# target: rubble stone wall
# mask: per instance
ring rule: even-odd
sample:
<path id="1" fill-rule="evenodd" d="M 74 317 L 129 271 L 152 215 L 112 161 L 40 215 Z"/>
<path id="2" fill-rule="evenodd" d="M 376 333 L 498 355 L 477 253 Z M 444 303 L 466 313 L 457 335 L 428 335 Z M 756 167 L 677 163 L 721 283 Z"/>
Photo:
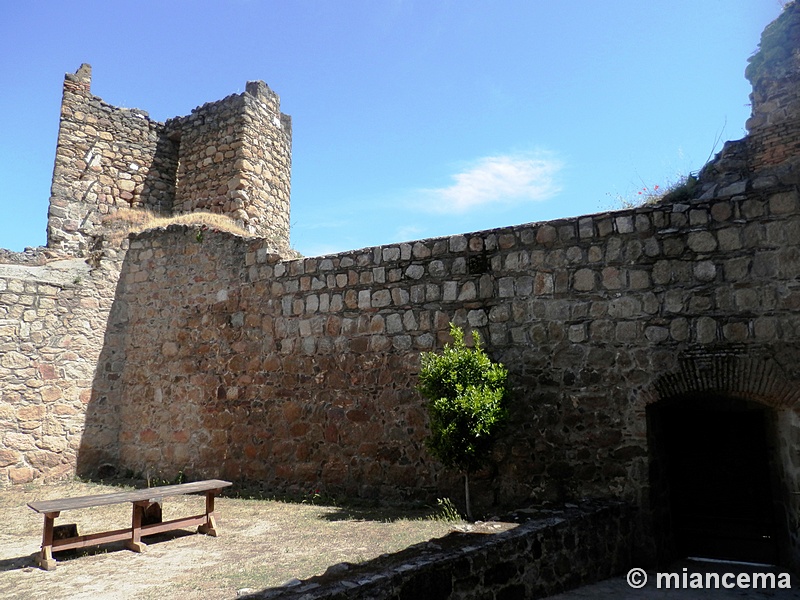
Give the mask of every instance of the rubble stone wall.
<path id="1" fill-rule="evenodd" d="M 97 359 L 102 347 L 108 311 L 112 303 L 118 273 L 112 264 L 93 270 L 80 258 L 39 264 L 12 263 L 0 264 L 0 413 L 0 485 L 29 482 L 35 480 L 56 480 L 73 475 L 84 427 L 86 407 L 90 400 Z"/>
<path id="2" fill-rule="evenodd" d="M 0 484 L 63 476 L 106 472 L 223 477 L 260 483 L 274 491 L 322 491 L 360 497 L 392 499 L 460 497 L 461 481 L 430 458 L 423 444 L 427 429 L 424 403 L 415 389 L 420 353 L 443 347 L 450 322 L 479 331 L 490 355 L 508 367 L 513 388 L 512 421 L 488 468 L 474 477 L 475 501 L 486 506 L 593 496 L 622 498 L 648 510 L 651 499 L 652 449 L 647 416 L 650 405 L 704 393 L 768 406 L 777 491 L 796 565 L 800 563 L 800 466 L 795 449 L 800 436 L 800 120 L 797 54 L 785 51 L 800 44 L 800 4 L 793 1 L 767 30 L 746 74 L 753 84 L 753 110 L 747 138 L 727 144 L 713 162 L 659 204 L 621 211 L 356 250 L 322 257 L 283 261 L 275 252 L 288 238 L 291 121 L 279 111 L 278 97 L 261 82 L 248 83 L 246 91 L 161 125 L 139 110 L 114 108 L 91 94 L 91 67 L 66 76 L 48 226 L 48 243 L 58 261 L 0 261 Z M 123 260 L 71 261 L 91 253 L 101 217 L 123 206 L 146 207 L 170 213 L 208 209 L 229 214 L 263 237 L 249 239 L 178 225 L 137 235 Z"/>
<path id="3" fill-rule="evenodd" d="M 656 206 L 366 249 L 329 256 L 281 262 L 261 242 L 178 227 L 135 237 L 121 274 L 125 288 L 117 297 L 125 320 L 124 348 L 107 348 L 125 356 L 120 373 L 101 363 L 96 398 L 120 410 L 118 442 L 106 450 L 134 473 L 159 468 L 168 477 L 183 473 L 263 482 L 272 489 L 316 489 L 364 497 L 429 498 L 448 493 L 458 497 L 459 481 L 441 470 L 424 449 L 425 404 L 415 389 L 420 352 L 442 347 L 450 321 L 479 331 L 491 356 L 507 365 L 514 390 L 513 425 L 496 452 L 494 466 L 478 477 L 476 499 L 501 504 L 591 496 L 615 496 L 641 504 L 648 496 L 647 406 L 662 399 L 707 389 L 761 402 L 779 411 L 795 411 L 800 377 L 800 198 L 796 190 L 771 190 L 683 205 Z"/>

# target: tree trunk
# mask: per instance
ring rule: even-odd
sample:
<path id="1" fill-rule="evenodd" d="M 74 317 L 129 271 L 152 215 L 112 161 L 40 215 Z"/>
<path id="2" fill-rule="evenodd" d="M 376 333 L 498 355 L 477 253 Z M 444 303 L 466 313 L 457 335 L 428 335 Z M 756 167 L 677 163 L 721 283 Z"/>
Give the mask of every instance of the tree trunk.
<path id="1" fill-rule="evenodd" d="M 469 480 L 469 472 L 465 470 L 465 489 L 466 511 L 467 518 L 469 521 L 473 521 L 473 517 L 471 507 L 470 491 Z"/>

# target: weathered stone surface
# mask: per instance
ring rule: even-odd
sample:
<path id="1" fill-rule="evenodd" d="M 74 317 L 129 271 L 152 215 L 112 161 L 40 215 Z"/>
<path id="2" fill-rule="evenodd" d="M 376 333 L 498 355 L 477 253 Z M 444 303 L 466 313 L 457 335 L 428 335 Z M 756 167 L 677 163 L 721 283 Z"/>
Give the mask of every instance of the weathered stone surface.
<path id="1" fill-rule="evenodd" d="M 267 244 L 209 232 L 199 246 L 192 232 L 179 228 L 135 237 L 122 271 L 145 274 L 129 281 L 116 300 L 126 336 L 106 345 L 106 351 L 126 358 L 94 383 L 122 418 L 103 455 L 124 455 L 123 468 L 141 472 L 151 460 L 167 471 L 260 480 L 275 489 L 292 491 L 310 480 L 335 494 L 432 497 L 453 491 L 458 484 L 446 473 L 430 469 L 424 445 L 425 423 L 416 417 L 425 405 L 415 390 L 419 353 L 445 343 L 449 321 L 479 330 L 489 352 L 509 368 L 518 403 L 515 420 L 546 437 L 554 449 L 566 444 L 587 450 L 567 470 L 594 473 L 573 483 L 587 496 L 612 486 L 623 498 L 635 500 L 640 484 L 630 469 L 646 469 L 646 440 L 632 433 L 624 435 L 625 453 L 590 441 L 603 438 L 606 425 L 590 421 L 574 407 L 620 395 L 630 397 L 630 410 L 616 416 L 617 427 L 633 432 L 659 378 L 669 375 L 689 349 L 715 354 L 725 343 L 746 344 L 768 356 L 797 352 L 790 331 L 779 328 L 778 305 L 762 300 L 785 286 L 772 255 L 739 247 L 721 249 L 716 234 L 725 230 L 730 239 L 745 239 L 747 228 L 792 226 L 785 216 L 764 212 L 750 220 L 705 222 L 705 230 L 642 227 L 628 234 L 608 233 L 603 240 L 535 233 L 578 230 L 566 225 L 529 225 L 470 234 L 465 249 L 452 253 L 450 238 L 417 241 L 406 250 L 394 245 L 363 253 L 283 262 L 261 274 L 269 255 L 261 251 Z M 541 449 L 536 458 L 499 454 L 495 479 L 498 502 L 511 503 L 522 497 L 555 498 L 562 460 Z M 202 417 L 204 437 L 181 442 L 181 454 L 160 424 L 177 418 L 177 409 Z M 472 273 L 462 265 L 471 247 L 491 248 L 488 273 Z M 309 404 L 299 421 L 287 428 L 282 411 L 285 399 L 299 397 Z M 630 222 L 664 222 L 661 206 L 633 210 Z M 535 436 L 511 430 L 510 446 L 536 444 Z M 202 378 L 186 386 L 175 373 L 203 373 Z M 650 235 L 669 255 L 645 252 Z M 152 403 L 156 387 L 175 409 Z M 313 288 L 308 274 L 318 267 L 326 273 Z M 151 349 L 167 347 L 177 353 L 168 360 Z M 742 200 L 725 200 L 726 206 L 737 215 Z M 342 460 L 349 469 L 329 470 L 322 466 Z M 257 357 L 268 369 L 254 368 L 245 357 Z M 787 248 L 796 248 L 800 240 L 783 236 Z M 610 351 L 610 357 L 597 362 L 595 350 Z M 523 481 L 513 475 L 521 470 L 534 474 Z M 170 247 L 169 255 L 156 256 L 156 247 Z M 155 310 L 153 297 L 161 298 L 165 307 Z M 396 434 L 397 423 L 406 423 L 402 437 Z M 315 321 L 326 297 L 324 319 Z M 252 256 L 253 265 L 242 264 L 242 256 Z M 344 420 L 330 421 L 339 409 Z"/>
<path id="2" fill-rule="evenodd" d="M 658 401 L 711 394 L 759 403 L 773 411 L 776 462 L 794 455 L 800 374 L 800 221 L 795 158 L 799 155 L 796 69 L 774 74 L 769 64 L 756 78 L 750 136 L 726 147 L 699 176 L 697 191 L 675 203 L 384 246 L 316 258 L 288 260 L 275 252 L 276 240 L 288 239 L 290 121 L 279 112 L 278 98 L 261 83 L 248 84 L 247 90 L 162 125 L 139 111 L 112 108 L 90 94 L 90 71 L 85 67 L 64 83 L 64 114 L 54 175 L 48 238 L 52 248 L 23 255 L 0 254 L 0 485 L 94 471 L 105 464 L 140 473 L 157 468 L 163 476 L 218 476 L 259 483 L 277 492 L 316 489 L 364 498 L 432 500 L 460 494 L 461 480 L 432 461 L 423 441 L 427 433 L 425 403 L 416 390 L 420 353 L 445 345 L 450 321 L 478 331 L 490 356 L 506 365 L 513 390 L 512 422 L 485 471 L 474 475 L 477 501 L 501 505 L 609 494 L 641 506 L 651 502 L 647 412 Z M 103 232 L 95 217 L 114 211 L 120 198 L 125 204 L 182 212 L 206 209 L 238 216 L 259 237 L 252 240 L 178 225 L 134 236 L 126 253 L 89 251 L 93 233 Z M 773 473 L 790 521 L 800 520 L 797 470 L 792 462 Z M 76 153 L 78 136 L 92 126 L 98 144 Z M 489 579 L 512 586 L 513 569 L 498 566 Z M 790 532 L 792 551 L 800 564 L 800 537 Z M 243 123 L 255 123 L 253 131 L 242 135 Z"/>
<path id="3" fill-rule="evenodd" d="M 21 313 L 17 319 L 8 319 L 14 326 L 0 328 L 0 464 L 0 484 L 23 483 L 33 480 L 65 477 L 74 472 L 85 416 L 85 406 L 91 395 L 92 383 L 118 276 L 118 267 L 111 262 L 91 272 L 84 261 L 60 260 L 31 265 L 23 256 L 19 262 L 0 264 L 0 287 L 21 292 L 13 296 L 0 294 L 0 314 L 12 315 L 20 303 L 37 308 L 29 320 L 28 313 Z"/>

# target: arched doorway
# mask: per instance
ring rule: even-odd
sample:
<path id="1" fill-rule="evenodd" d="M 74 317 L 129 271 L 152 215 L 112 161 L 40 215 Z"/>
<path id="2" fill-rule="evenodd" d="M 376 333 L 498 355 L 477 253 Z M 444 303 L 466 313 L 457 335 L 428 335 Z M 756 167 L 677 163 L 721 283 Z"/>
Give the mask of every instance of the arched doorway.
<path id="1" fill-rule="evenodd" d="M 780 527 L 775 503 L 777 475 L 775 468 L 775 421 L 771 409 L 759 403 L 707 393 L 692 393 L 657 402 L 648 408 L 648 424 L 651 453 L 651 503 L 661 558 L 672 559 L 691 556 L 775 564 L 779 563 Z"/>

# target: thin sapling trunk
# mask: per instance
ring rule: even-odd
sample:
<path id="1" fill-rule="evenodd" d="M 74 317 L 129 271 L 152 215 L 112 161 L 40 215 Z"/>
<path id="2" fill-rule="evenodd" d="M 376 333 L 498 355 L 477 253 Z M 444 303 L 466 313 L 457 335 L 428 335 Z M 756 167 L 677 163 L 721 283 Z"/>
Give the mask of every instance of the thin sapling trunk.
<path id="1" fill-rule="evenodd" d="M 465 490 L 466 512 L 467 517 L 470 522 L 473 522 L 473 517 L 471 507 L 470 489 L 469 480 L 469 471 L 465 471 L 464 475 L 465 483 Z"/>

